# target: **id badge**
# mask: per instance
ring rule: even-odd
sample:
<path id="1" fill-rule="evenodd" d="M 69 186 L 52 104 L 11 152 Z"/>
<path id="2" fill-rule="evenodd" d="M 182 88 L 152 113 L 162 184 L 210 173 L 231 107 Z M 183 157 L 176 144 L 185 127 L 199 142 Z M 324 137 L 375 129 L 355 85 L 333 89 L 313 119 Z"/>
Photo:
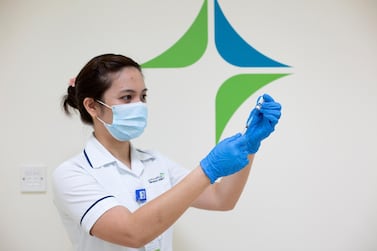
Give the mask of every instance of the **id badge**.
<path id="1" fill-rule="evenodd" d="M 144 203 L 147 201 L 147 196 L 146 189 L 142 188 L 140 189 L 136 189 L 135 192 L 135 198 L 136 202 L 143 204 Z"/>

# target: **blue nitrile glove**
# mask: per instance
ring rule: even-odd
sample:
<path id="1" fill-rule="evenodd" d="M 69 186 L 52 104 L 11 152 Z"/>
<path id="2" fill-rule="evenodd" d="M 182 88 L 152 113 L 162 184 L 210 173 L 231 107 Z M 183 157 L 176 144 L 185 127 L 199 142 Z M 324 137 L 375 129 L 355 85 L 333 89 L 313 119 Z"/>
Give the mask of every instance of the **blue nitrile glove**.
<path id="1" fill-rule="evenodd" d="M 257 107 L 252 110 L 247 121 L 251 121 L 247 128 L 245 135 L 247 139 L 248 153 L 252 154 L 256 153 L 260 147 L 261 141 L 268 137 L 274 130 L 276 125 L 281 117 L 281 106 L 279 103 L 275 102 L 273 98 L 267 94 L 263 94 L 263 103 L 261 103 L 259 108 Z"/>
<path id="2" fill-rule="evenodd" d="M 204 172 L 210 180 L 212 185 L 218 178 L 225 176 L 230 175 L 240 170 L 247 165 L 249 161 L 247 156 L 248 156 L 246 141 L 247 141 L 246 137 L 243 137 L 241 133 L 239 133 L 231 137 L 225 139 L 218 143 L 204 159 L 199 163 Z"/>

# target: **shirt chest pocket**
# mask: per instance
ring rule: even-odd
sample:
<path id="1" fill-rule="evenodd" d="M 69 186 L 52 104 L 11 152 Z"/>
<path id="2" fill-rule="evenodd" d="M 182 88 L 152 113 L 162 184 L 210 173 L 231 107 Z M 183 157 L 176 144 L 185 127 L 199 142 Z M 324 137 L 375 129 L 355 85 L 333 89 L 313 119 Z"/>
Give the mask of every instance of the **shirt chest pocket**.
<path id="1" fill-rule="evenodd" d="M 130 190 L 130 182 L 121 174 L 116 166 L 110 166 L 108 167 L 104 167 L 96 169 L 92 169 L 91 172 L 92 174 L 104 190 L 108 192 L 110 196 L 111 195 L 119 199 L 123 203 L 129 204 L 130 199 L 133 198 L 133 194 Z"/>

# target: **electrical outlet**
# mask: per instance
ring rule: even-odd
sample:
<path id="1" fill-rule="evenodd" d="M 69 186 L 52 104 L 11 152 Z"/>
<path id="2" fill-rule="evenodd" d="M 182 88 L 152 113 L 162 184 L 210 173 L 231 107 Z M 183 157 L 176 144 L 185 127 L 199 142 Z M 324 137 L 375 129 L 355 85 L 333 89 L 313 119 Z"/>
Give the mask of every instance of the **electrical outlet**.
<path id="1" fill-rule="evenodd" d="M 44 166 L 24 166 L 20 168 L 20 184 L 21 192 L 45 192 L 46 190 L 46 167 Z"/>

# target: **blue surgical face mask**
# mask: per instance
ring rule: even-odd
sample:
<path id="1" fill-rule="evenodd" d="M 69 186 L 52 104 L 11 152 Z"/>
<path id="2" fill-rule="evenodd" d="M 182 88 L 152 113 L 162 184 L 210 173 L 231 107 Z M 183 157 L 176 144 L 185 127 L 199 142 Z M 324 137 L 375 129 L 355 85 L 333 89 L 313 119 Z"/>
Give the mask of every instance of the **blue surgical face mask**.
<path id="1" fill-rule="evenodd" d="M 132 139 L 136 138 L 142 134 L 147 124 L 147 107 L 145 103 L 141 102 L 132 103 L 109 106 L 101 101 L 97 100 L 97 102 L 111 109 L 113 114 L 113 120 L 111 124 L 106 123 L 101 119 L 97 117 L 98 120 L 102 122 L 112 136 L 116 139 L 120 141 L 128 141 Z"/>

